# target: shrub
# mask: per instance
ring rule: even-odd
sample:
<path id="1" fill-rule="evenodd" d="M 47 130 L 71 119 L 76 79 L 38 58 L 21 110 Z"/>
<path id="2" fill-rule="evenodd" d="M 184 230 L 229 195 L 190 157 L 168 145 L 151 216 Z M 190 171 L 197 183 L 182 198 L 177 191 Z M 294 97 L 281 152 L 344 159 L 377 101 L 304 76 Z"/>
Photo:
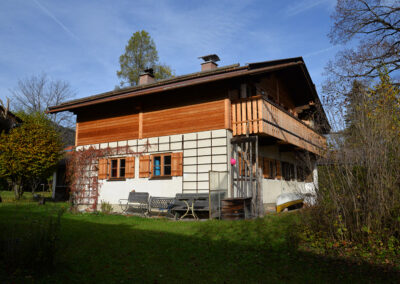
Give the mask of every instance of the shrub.
<path id="1" fill-rule="evenodd" d="M 101 201 L 101 212 L 105 214 L 110 214 L 112 212 L 113 208 L 112 206 L 109 202 Z"/>
<path id="2" fill-rule="evenodd" d="M 364 256 L 384 257 L 382 253 L 393 260 L 399 256 L 400 250 L 400 114 L 400 93 L 399 88 L 390 83 L 390 78 L 384 73 L 381 77 L 381 82 L 370 90 L 355 83 L 352 93 L 348 95 L 348 101 L 346 119 L 346 128 L 334 137 L 331 150 L 319 168 L 319 189 L 317 195 L 317 206 L 303 215 L 303 220 L 306 227 L 306 239 L 310 242 L 310 236 L 317 247 L 328 250 L 332 248 L 348 252 L 355 251 L 357 255 Z"/>

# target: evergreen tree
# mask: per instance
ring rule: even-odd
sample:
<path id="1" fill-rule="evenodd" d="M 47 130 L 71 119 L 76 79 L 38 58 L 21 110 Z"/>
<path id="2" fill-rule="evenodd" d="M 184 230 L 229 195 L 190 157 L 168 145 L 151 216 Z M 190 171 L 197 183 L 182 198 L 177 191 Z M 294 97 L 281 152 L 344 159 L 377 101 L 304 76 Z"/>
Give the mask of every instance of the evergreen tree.
<path id="1" fill-rule="evenodd" d="M 157 79 L 164 79 L 172 76 L 172 71 L 169 66 L 159 63 L 158 53 L 154 41 L 145 30 L 135 32 L 129 40 L 125 48 L 125 53 L 121 55 L 119 59 L 120 65 L 120 70 L 117 71 L 117 76 L 121 79 L 120 85 L 123 86 L 126 84 L 133 86 L 138 85 L 140 73 L 147 68 L 153 68 L 155 77 Z"/>

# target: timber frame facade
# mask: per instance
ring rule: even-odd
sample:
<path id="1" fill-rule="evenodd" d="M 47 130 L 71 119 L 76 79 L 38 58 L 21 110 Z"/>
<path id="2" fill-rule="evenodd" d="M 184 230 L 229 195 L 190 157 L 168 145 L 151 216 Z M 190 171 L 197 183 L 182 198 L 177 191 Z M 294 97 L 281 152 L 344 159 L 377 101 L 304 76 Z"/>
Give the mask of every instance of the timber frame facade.
<path id="1" fill-rule="evenodd" d="M 177 193 L 207 192 L 214 189 L 226 190 L 228 197 L 251 197 L 267 209 L 273 206 L 279 194 L 298 190 L 312 195 L 317 185 L 316 157 L 324 154 L 326 143 L 324 135 L 329 132 L 330 126 L 302 57 L 286 59 L 254 63 L 243 66 L 237 64 L 218 68 L 214 62 L 208 63 L 204 71 L 159 81 L 151 80 L 151 74 L 145 73 L 146 79 L 143 84 L 72 101 L 49 108 L 50 113 L 70 111 L 77 115 L 75 146 L 80 150 L 92 146 L 98 149 L 128 147 L 131 151 L 122 154 L 101 158 L 98 165 L 98 179 L 102 184 L 98 198 L 116 206 L 119 199 L 126 198 L 131 190 L 147 192 L 153 196 L 173 196 Z M 218 181 L 213 179 L 218 172 Z"/>

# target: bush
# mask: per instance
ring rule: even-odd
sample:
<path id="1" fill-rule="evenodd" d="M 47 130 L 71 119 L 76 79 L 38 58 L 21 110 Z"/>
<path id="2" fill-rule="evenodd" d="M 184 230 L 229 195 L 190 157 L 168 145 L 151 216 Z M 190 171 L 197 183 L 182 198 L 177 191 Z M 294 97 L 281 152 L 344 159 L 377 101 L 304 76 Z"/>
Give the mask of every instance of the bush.
<path id="1" fill-rule="evenodd" d="M 319 189 L 317 193 L 317 206 L 302 216 L 306 228 L 305 233 L 305 239 L 321 249 L 326 251 L 334 249 L 341 253 L 387 260 L 396 262 L 400 256 L 400 106 L 400 90 L 391 83 L 388 76 L 383 74 L 381 78 L 381 82 L 372 89 L 363 88 L 357 83 L 348 98 L 346 121 L 346 129 L 334 137 L 331 150 L 319 168 Z"/>
<path id="2" fill-rule="evenodd" d="M 101 201 L 101 212 L 105 214 L 110 214 L 112 212 L 113 208 L 112 206 L 109 202 Z"/>

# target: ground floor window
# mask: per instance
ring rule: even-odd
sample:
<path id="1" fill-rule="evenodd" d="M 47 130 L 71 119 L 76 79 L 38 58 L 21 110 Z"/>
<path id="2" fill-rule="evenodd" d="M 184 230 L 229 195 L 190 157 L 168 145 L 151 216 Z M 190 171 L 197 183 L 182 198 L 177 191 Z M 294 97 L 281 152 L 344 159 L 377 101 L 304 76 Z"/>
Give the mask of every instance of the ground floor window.
<path id="1" fill-rule="evenodd" d="M 294 164 L 293 164 L 286 162 L 282 162 L 282 175 L 284 179 L 284 180 L 288 181 L 293 180 L 295 180 L 295 168 Z"/>
<path id="2" fill-rule="evenodd" d="M 171 176 L 171 154 L 158 154 L 156 155 L 152 155 L 152 166 L 153 164 L 152 175 L 154 177 L 167 177 Z"/>
<path id="3" fill-rule="evenodd" d="M 111 159 L 111 172 L 110 177 L 113 178 L 125 178 L 125 170 L 126 160 L 123 158 L 119 158 L 121 159 Z"/>
<path id="4" fill-rule="evenodd" d="M 135 172 L 135 157 L 116 157 L 114 158 L 104 158 L 99 160 L 98 173 L 98 178 L 101 179 L 116 180 L 128 178 L 134 178 Z"/>
<path id="5" fill-rule="evenodd" d="M 157 154 L 147 155 L 140 156 L 139 163 L 139 178 L 169 178 L 175 176 L 183 176 L 183 152 L 178 152 L 176 153 L 161 153 Z"/>
<path id="6" fill-rule="evenodd" d="M 313 182 L 313 174 L 312 170 L 308 167 L 302 166 L 297 166 L 297 180 L 301 182 Z"/>

